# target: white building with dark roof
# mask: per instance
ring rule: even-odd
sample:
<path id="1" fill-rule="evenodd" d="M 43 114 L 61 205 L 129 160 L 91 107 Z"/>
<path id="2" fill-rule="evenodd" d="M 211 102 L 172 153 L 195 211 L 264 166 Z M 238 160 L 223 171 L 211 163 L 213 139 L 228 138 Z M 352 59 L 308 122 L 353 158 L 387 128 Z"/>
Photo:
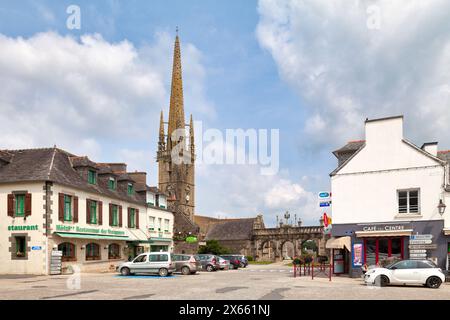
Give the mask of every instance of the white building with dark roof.
<path id="1" fill-rule="evenodd" d="M 85 157 L 79 157 L 55 147 L 44 149 L 10 150 L 0 151 L 0 258 L 0 274 L 46 274 L 78 268 L 83 272 L 113 270 L 118 263 L 145 251 L 172 251 L 173 227 L 173 214 L 167 210 L 165 203 L 165 195 L 155 188 L 151 188 L 146 185 L 146 174 L 142 172 L 127 172 L 126 163 L 96 163 Z M 52 256 L 56 256 L 62 252 L 62 264 L 52 261 Z M 157 222 L 150 227 L 150 223 L 153 219 Z"/>
<path id="2" fill-rule="evenodd" d="M 358 275 L 362 264 L 374 265 L 382 263 L 386 258 L 432 258 L 441 268 L 448 268 L 448 256 L 450 224 L 449 210 L 445 210 L 445 205 L 450 202 L 449 183 L 449 165 L 447 153 L 438 152 L 437 142 L 425 143 L 420 148 L 403 137 L 403 116 L 387 118 L 370 120 L 365 121 L 365 139 L 351 142 L 332 153 L 338 158 L 338 166 L 331 174 L 333 238 L 330 242 L 341 246 L 334 249 L 343 251 L 345 258 L 345 272 Z M 425 239 L 420 247 L 414 237 Z M 345 241 L 334 241 L 338 238 Z"/>

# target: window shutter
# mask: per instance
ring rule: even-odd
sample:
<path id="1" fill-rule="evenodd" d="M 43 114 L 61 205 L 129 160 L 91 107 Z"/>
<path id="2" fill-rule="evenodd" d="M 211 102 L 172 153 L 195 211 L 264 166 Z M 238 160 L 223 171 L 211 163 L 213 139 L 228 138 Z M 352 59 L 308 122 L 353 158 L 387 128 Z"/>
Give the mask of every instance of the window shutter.
<path id="1" fill-rule="evenodd" d="M 119 206 L 119 227 L 122 227 L 122 206 Z"/>
<path id="2" fill-rule="evenodd" d="M 135 209 L 136 225 L 135 223 L 137 229 L 138 227 L 139 229 L 139 209 Z"/>
<path id="3" fill-rule="evenodd" d="M 112 209 L 112 205 L 110 202 L 109 207 L 109 226 L 112 226 L 113 225 L 112 221 L 113 223 L 113 216 Z"/>
<path id="4" fill-rule="evenodd" d="M 25 217 L 28 216 L 30 216 L 32 212 L 32 194 L 30 193 L 26 193 L 25 196 Z"/>
<path id="5" fill-rule="evenodd" d="M 90 212 L 90 200 L 86 199 L 86 223 L 88 223 L 89 224 L 91 219 Z"/>
<path id="6" fill-rule="evenodd" d="M 14 203 L 15 197 L 14 199 L 14 194 L 8 194 L 7 200 L 8 204 L 7 205 L 8 207 L 7 212 L 8 216 L 13 217 L 14 217 Z"/>
<path id="7" fill-rule="evenodd" d="M 73 220 L 74 222 L 78 222 L 78 197 L 74 196 L 73 199 Z"/>
<path id="8" fill-rule="evenodd" d="M 58 220 L 60 221 L 64 221 L 64 195 L 63 193 L 59 193 L 59 198 L 58 209 L 59 207 L 58 216 Z"/>
<path id="9" fill-rule="evenodd" d="M 102 201 L 98 201 L 98 224 L 101 225 L 102 225 L 102 214 L 103 212 L 102 207 L 103 209 Z"/>
<path id="10" fill-rule="evenodd" d="M 130 222 L 132 221 L 130 221 L 131 219 L 130 214 L 131 216 L 131 212 L 130 208 L 127 208 L 127 226 L 129 229 L 131 225 Z"/>

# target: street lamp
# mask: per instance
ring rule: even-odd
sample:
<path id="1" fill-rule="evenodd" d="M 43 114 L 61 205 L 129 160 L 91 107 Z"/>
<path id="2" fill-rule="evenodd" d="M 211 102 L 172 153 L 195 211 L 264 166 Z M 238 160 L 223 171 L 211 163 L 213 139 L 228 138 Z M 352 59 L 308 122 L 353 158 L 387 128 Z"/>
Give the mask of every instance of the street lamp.
<path id="1" fill-rule="evenodd" d="M 442 216 L 444 214 L 446 207 L 446 206 L 443 202 L 441 198 L 438 205 L 438 210 L 440 215 Z"/>

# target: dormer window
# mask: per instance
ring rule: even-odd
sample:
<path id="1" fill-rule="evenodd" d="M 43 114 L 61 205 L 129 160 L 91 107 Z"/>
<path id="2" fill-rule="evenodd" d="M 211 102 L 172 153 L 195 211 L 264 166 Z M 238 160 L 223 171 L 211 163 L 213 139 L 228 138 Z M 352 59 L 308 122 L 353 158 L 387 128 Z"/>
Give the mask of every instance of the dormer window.
<path id="1" fill-rule="evenodd" d="M 93 170 L 89 170 L 88 173 L 88 183 L 91 184 L 96 184 L 97 182 L 97 175 L 95 171 Z"/>
<path id="2" fill-rule="evenodd" d="M 134 187 L 132 183 L 128 183 L 127 191 L 128 195 L 133 195 L 134 191 Z"/>
<path id="3" fill-rule="evenodd" d="M 108 188 L 111 190 L 116 190 L 116 179 L 112 177 L 110 177 L 108 181 Z"/>
<path id="4" fill-rule="evenodd" d="M 155 194 L 151 193 L 152 192 L 147 192 L 147 202 L 148 206 L 155 206 Z"/>

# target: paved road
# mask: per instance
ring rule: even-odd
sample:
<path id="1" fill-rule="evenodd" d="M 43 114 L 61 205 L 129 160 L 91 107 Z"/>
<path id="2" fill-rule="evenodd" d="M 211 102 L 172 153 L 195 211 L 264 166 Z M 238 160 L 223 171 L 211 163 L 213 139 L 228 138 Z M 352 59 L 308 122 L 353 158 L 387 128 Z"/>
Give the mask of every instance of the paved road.
<path id="1" fill-rule="evenodd" d="M 34 277 L 0 276 L 0 299 L 117 299 L 130 300 L 153 299 L 226 299 L 274 300 L 287 299 L 379 299 L 383 300 L 392 299 L 450 299 L 450 284 L 443 284 L 440 289 L 430 289 L 422 287 L 391 287 L 381 288 L 364 286 L 361 279 L 353 279 L 342 277 L 334 277 L 330 283 L 327 278 L 316 278 L 312 281 L 310 277 L 294 278 L 290 268 L 279 264 L 270 265 L 252 265 L 245 269 L 208 273 L 204 272 L 190 276 L 176 275 L 172 277 L 164 278 L 149 276 L 122 277 L 115 274 L 81 274 L 79 290 L 77 287 L 77 280 L 70 276 L 38 276 Z"/>

